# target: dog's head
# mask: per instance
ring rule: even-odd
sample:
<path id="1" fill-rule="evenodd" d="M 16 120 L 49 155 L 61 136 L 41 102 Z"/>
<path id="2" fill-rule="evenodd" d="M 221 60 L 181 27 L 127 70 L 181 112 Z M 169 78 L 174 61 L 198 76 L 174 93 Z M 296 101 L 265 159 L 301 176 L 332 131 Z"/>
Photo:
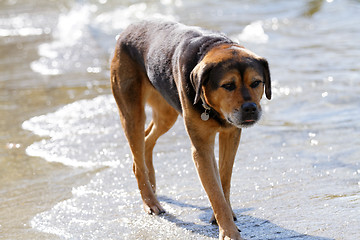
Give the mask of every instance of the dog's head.
<path id="1" fill-rule="evenodd" d="M 194 104 L 198 102 L 201 98 L 212 108 L 231 124 L 239 128 L 251 126 L 259 120 L 261 115 L 261 110 L 260 101 L 264 93 L 269 100 L 271 99 L 271 84 L 270 73 L 267 61 L 246 49 L 237 45 L 221 45 L 211 49 L 199 63 L 195 67 L 191 73 L 190 78 L 196 93 Z"/>

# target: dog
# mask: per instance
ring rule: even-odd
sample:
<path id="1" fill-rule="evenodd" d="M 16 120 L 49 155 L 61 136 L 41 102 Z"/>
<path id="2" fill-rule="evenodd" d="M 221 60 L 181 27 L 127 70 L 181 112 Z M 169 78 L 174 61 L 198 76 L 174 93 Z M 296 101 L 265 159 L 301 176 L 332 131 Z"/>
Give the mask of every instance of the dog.
<path id="1" fill-rule="evenodd" d="M 121 122 L 133 155 L 133 169 L 146 213 L 158 215 L 166 212 L 155 196 L 156 185 L 152 154 L 157 139 L 171 128 L 177 119 L 178 115 L 182 115 L 186 129 L 191 141 L 193 158 L 198 175 L 210 201 L 213 210 L 212 223 L 217 223 L 219 227 L 219 239 L 242 239 L 239 231 L 234 222 L 236 218 L 230 204 L 230 185 L 233 165 L 241 134 L 241 129 L 252 126 L 260 119 L 261 113 L 260 101 L 264 93 L 269 100 L 271 99 L 271 78 L 267 60 L 246 49 L 223 34 L 177 23 L 157 20 L 139 22 L 129 26 L 119 35 L 111 65 L 111 85 L 113 94 L 119 109 Z M 153 119 L 145 130 L 145 104 L 152 106 Z M 217 166 L 214 154 L 214 144 L 217 133 L 219 137 L 219 162 Z"/>

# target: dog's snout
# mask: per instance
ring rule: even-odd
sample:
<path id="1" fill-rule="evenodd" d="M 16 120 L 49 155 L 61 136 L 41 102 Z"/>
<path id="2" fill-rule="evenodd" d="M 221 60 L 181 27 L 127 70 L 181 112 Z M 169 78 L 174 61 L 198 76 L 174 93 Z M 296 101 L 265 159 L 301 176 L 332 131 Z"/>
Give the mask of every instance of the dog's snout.
<path id="1" fill-rule="evenodd" d="M 249 114 L 255 113 L 257 110 L 257 105 L 255 103 L 251 102 L 247 102 L 243 104 L 242 107 L 241 106 L 243 112 Z"/>

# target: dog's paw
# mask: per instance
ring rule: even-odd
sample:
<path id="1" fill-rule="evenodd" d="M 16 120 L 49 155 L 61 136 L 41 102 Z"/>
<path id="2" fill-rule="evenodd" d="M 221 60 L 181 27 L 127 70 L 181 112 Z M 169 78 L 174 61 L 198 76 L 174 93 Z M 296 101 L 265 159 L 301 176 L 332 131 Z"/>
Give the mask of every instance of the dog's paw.
<path id="1" fill-rule="evenodd" d="M 145 212 L 146 212 L 151 215 L 157 215 L 164 214 L 166 212 L 164 208 L 163 209 L 159 202 L 155 203 L 151 203 L 153 204 L 145 203 L 143 205 Z"/>
<path id="2" fill-rule="evenodd" d="M 238 229 L 236 232 L 236 230 L 232 231 L 226 231 L 222 229 L 219 229 L 219 240 L 244 240 L 241 236 Z"/>

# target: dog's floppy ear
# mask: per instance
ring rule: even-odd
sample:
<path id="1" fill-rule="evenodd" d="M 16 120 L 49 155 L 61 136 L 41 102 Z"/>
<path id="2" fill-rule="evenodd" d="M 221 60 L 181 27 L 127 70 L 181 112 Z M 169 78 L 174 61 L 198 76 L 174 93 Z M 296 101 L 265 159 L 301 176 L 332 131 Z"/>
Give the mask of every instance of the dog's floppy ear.
<path id="1" fill-rule="evenodd" d="M 269 66 L 267 60 L 263 58 L 260 59 L 262 60 L 260 60 L 264 70 L 265 89 L 265 94 L 267 98 L 268 99 L 270 100 L 272 95 L 271 86 L 271 80 Z"/>
<path id="2" fill-rule="evenodd" d="M 211 64 L 207 64 L 200 62 L 195 67 L 191 72 L 190 75 L 190 80 L 193 87 L 196 93 L 195 98 L 193 103 L 194 105 L 199 101 L 201 96 L 201 92 L 202 86 L 206 83 L 209 76 L 209 73 L 212 67 L 212 65 Z"/>

